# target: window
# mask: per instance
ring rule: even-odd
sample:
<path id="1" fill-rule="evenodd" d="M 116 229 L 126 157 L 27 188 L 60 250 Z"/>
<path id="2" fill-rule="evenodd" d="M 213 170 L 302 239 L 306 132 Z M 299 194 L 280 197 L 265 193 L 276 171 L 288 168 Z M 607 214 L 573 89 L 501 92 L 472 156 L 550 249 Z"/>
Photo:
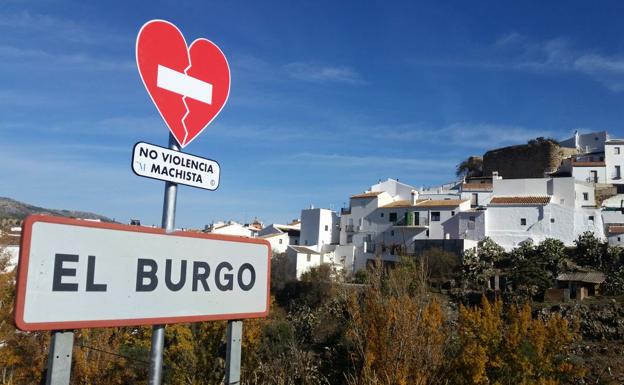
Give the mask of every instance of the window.
<path id="1" fill-rule="evenodd" d="M 474 222 L 476 221 L 476 217 L 474 216 L 470 216 L 469 219 L 470 222 Z"/>
<path id="2" fill-rule="evenodd" d="M 307 254 L 307 262 L 310 262 L 311 260 L 311 254 Z"/>
<path id="3" fill-rule="evenodd" d="M 431 221 L 440 221 L 440 212 L 431 212 Z"/>
<path id="4" fill-rule="evenodd" d="M 594 221 L 594 216 L 589 216 L 588 219 L 591 223 L 592 222 Z"/>
<path id="5" fill-rule="evenodd" d="M 620 147 L 614 147 L 614 154 L 618 155 L 619 153 L 620 155 Z"/>
<path id="6" fill-rule="evenodd" d="M 455 211 L 451 211 L 451 216 L 454 216 L 455 215 Z"/>
<path id="7" fill-rule="evenodd" d="M 279 239 L 279 244 L 283 244 L 283 239 Z"/>
<path id="8" fill-rule="evenodd" d="M 328 231 L 328 225 L 325 225 L 324 227 L 325 231 Z"/>
<path id="9" fill-rule="evenodd" d="M 397 213 L 389 213 L 389 221 L 393 223 L 396 223 L 397 219 Z"/>
<path id="10" fill-rule="evenodd" d="M 384 212 L 380 212 L 382 213 L 380 215 L 382 219 L 384 216 Z"/>
<path id="11" fill-rule="evenodd" d="M 298 241 L 299 243 L 298 239 L 295 239 L 294 242 L 295 245 L 298 245 Z"/>
<path id="12" fill-rule="evenodd" d="M 555 218 L 550 218 L 550 223 L 555 223 Z"/>
<path id="13" fill-rule="evenodd" d="M 350 234 L 348 235 L 347 236 L 347 243 L 352 243 L 352 238 L 354 237 Z"/>
<path id="14" fill-rule="evenodd" d="M 395 237 L 394 236 L 394 230 L 391 230 L 391 236 Z"/>
<path id="15" fill-rule="evenodd" d="M 526 226 L 526 218 L 521 218 L 520 221 L 521 226 Z"/>
<path id="16" fill-rule="evenodd" d="M 588 201 L 589 196 L 587 195 L 589 195 L 588 192 L 583 192 L 583 199 L 584 201 Z"/>
<path id="17" fill-rule="evenodd" d="M 305 240 L 304 243 L 306 245 L 308 245 L 308 240 Z"/>
<path id="18" fill-rule="evenodd" d="M 426 236 L 429 237 L 429 230 L 426 231 Z"/>
<path id="19" fill-rule="evenodd" d="M 615 168 L 615 174 L 614 179 L 620 179 L 621 177 L 621 167 L 618 165 L 616 165 Z"/>

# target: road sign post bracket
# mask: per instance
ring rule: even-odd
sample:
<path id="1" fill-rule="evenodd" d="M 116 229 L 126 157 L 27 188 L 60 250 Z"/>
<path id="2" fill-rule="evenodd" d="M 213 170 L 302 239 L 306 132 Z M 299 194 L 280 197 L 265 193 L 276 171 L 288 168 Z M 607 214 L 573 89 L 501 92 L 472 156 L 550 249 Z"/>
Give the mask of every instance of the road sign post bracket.
<path id="1" fill-rule="evenodd" d="M 227 348 L 226 352 L 225 383 L 227 385 L 236 385 L 240 384 L 241 349 L 243 334 L 243 320 L 230 320 L 227 325 Z"/>
<path id="2" fill-rule="evenodd" d="M 70 380 L 74 335 L 73 331 L 52 331 L 51 336 L 48 358 L 48 363 L 45 385 L 69 385 Z"/>

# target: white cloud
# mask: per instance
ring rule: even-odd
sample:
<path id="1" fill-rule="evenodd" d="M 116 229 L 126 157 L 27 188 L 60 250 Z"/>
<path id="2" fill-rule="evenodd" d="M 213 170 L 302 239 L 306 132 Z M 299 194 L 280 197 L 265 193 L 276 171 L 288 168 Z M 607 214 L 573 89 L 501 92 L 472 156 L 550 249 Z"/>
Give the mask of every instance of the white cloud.
<path id="1" fill-rule="evenodd" d="M 22 66 L 27 63 L 34 64 L 43 67 L 55 66 L 55 71 L 60 66 L 67 70 L 106 71 L 132 71 L 136 70 L 136 63 L 133 61 L 114 60 L 109 58 L 97 58 L 91 55 L 84 53 L 64 54 L 66 53 L 55 53 L 39 49 L 24 48 L 8 45 L 0 45 L 0 59 L 4 60 L 6 65 L 8 60 L 13 60 L 15 64 Z"/>
<path id="2" fill-rule="evenodd" d="M 292 78 L 305 81 L 316 82 L 331 82 L 355 85 L 359 85 L 367 83 L 361 78 L 360 74 L 351 68 L 346 66 L 331 66 L 319 65 L 311 63 L 297 62 L 284 65 L 284 68 Z"/>
<path id="3" fill-rule="evenodd" d="M 64 19 L 42 14 L 34 14 L 28 11 L 23 11 L 16 13 L 10 13 L 0 14 L 0 31 L 5 30 L 12 33 L 6 36 L 19 36 L 22 40 L 27 39 L 46 40 L 51 41 L 55 40 L 61 43 L 73 43 L 93 45 L 100 45 L 106 42 L 120 42 L 131 37 L 121 35 L 116 31 L 108 30 L 104 30 L 92 24 L 83 24 L 72 20 Z"/>
<path id="4" fill-rule="evenodd" d="M 617 92 L 624 91 L 624 55 L 620 54 L 612 55 L 606 55 L 595 52 L 574 48 L 569 40 L 558 38 L 542 41 L 533 41 L 526 37 L 516 33 L 512 33 L 499 38 L 494 45 L 498 54 L 502 54 L 502 62 L 508 61 L 512 68 L 542 71 L 562 71 L 582 73 L 601 83 L 611 90 Z"/>
<path id="5" fill-rule="evenodd" d="M 443 144 L 457 148 L 488 149 L 508 145 L 525 143 L 530 139 L 538 137 L 557 137 L 560 133 L 549 130 L 543 130 L 511 125 L 484 123 L 465 123 L 459 122 L 439 127 L 423 124 L 406 124 L 394 126 L 378 126 L 368 130 L 375 138 L 404 142 L 415 142 L 431 144 Z"/>

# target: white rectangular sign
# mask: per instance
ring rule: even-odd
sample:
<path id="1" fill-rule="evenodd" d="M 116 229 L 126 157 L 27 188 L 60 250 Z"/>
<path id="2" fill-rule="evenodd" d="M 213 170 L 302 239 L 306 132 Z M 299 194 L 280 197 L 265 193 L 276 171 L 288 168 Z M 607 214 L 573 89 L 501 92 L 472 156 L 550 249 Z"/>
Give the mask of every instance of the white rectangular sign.
<path id="1" fill-rule="evenodd" d="M 140 176 L 176 183 L 209 190 L 215 190 L 218 188 L 220 175 L 220 166 L 216 161 L 180 152 L 143 142 L 139 142 L 134 145 L 132 161 L 132 169 L 134 173 Z"/>
<path id="2" fill-rule="evenodd" d="M 35 215 L 27 218 L 24 223 L 18 273 L 15 321 L 21 330 L 48 330 L 189 322 L 223 319 L 235 319 L 265 317 L 269 312 L 270 244 L 264 240 L 241 237 L 190 232 L 166 233 L 161 229 L 94 222 L 72 219 Z"/>

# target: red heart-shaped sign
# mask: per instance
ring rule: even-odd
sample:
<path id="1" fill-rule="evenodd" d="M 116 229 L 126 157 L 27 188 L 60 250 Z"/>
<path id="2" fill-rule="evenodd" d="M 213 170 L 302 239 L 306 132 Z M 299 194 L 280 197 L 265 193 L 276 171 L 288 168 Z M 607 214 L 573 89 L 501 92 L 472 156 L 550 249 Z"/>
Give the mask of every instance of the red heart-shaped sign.
<path id="1" fill-rule="evenodd" d="M 145 24 L 138 34 L 136 46 L 136 59 L 140 75 L 149 94 L 169 129 L 180 145 L 184 148 L 203 131 L 221 111 L 228 98 L 230 86 L 230 72 L 227 60 L 218 46 L 206 39 L 197 39 L 188 47 L 180 30 L 172 23 L 162 20 L 152 20 Z"/>

